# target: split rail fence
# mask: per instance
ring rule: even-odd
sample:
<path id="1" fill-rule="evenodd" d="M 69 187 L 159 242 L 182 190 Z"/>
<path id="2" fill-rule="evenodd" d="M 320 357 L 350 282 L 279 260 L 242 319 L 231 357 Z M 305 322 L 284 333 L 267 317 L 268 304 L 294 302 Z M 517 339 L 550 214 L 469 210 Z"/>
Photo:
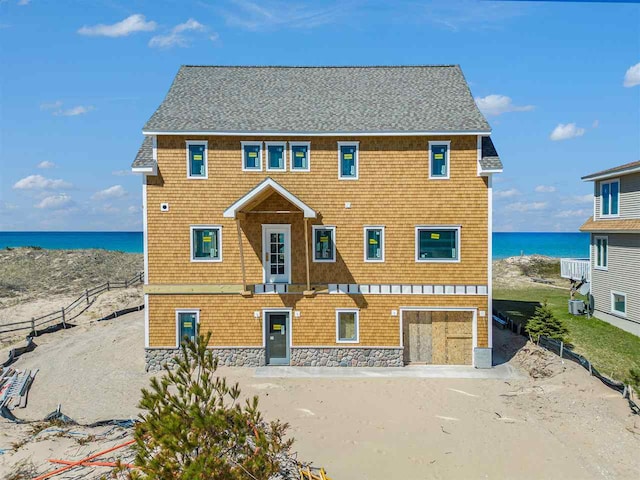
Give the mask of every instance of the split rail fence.
<path id="1" fill-rule="evenodd" d="M 39 317 L 32 317 L 31 320 L 0 324 L 0 338 L 6 334 L 24 331 L 29 332 L 27 336 L 33 337 L 50 329 L 67 328 L 67 324 L 80 315 L 89 308 L 98 295 L 104 292 L 114 289 L 127 288 L 144 282 L 144 272 L 140 272 L 129 278 L 122 281 L 108 281 L 91 289 L 87 289 L 77 298 L 66 307 L 62 307 L 61 309 Z M 103 319 L 114 318 L 125 313 L 125 311 L 117 311 Z M 125 309 L 127 312 L 141 310 L 142 306 Z"/>

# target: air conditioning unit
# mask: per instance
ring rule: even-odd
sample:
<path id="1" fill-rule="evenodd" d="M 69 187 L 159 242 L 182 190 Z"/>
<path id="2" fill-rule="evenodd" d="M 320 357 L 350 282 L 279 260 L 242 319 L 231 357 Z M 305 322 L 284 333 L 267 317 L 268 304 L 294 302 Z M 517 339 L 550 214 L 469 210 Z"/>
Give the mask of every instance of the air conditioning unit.
<path id="1" fill-rule="evenodd" d="M 568 304 L 569 308 L 569 313 L 573 315 L 582 315 L 584 314 L 586 310 L 584 301 L 580 300 L 569 300 Z"/>

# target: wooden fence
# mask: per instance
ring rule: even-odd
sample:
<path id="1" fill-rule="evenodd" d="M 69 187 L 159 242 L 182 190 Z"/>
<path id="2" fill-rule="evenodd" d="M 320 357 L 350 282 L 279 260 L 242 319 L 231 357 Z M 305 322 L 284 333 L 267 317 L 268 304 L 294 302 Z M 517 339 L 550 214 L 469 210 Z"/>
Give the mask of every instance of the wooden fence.
<path id="1" fill-rule="evenodd" d="M 39 317 L 33 317 L 29 320 L 24 321 L 0 324 L 0 337 L 5 334 L 23 331 L 29 331 L 28 336 L 37 336 L 39 331 L 59 326 L 63 328 L 67 328 L 67 323 L 71 321 L 88 309 L 98 295 L 106 291 L 122 288 L 127 288 L 144 282 L 144 272 L 140 272 L 130 278 L 123 281 L 108 281 L 101 285 L 86 290 L 77 298 L 66 307 L 62 307 L 61 309 Z"/>

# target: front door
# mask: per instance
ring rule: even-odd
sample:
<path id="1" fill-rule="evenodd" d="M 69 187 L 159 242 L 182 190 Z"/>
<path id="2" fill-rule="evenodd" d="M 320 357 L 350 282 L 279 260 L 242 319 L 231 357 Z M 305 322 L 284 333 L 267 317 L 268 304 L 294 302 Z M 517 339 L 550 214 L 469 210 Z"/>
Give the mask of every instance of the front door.
<path id="1" fill-rule="evenodd" d="M 264 283 L 290 283 L 290 273 L 291 269 L 290 260 L 290 225 L 263 225 L 263 255 Z"/>
<path id="2" fill-rule="evenodd" d="M 288 313 L 267 313 L 265 325 L 266 329 L 266 365 L 289 365 L 290 361 L 289 346 L 289 338 L 290 334 L 288 326 Z"/>

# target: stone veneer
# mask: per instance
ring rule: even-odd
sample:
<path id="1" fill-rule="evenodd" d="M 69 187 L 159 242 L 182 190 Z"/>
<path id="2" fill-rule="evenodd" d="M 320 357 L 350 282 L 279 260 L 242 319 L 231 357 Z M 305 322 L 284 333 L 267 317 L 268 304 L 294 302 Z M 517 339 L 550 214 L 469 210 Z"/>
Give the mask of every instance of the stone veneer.
<path id="1" fill-rule="evenodd" d="M 291 366 L 317 366 L 340 367 L 400 367 L 404 365 L 402 348 L 360 348 L 356 347 L 346 348 L 313 348 L 307 347 L 299 348 L 293 347 L 291 351 Z M 219 357 L 219 365 L 230 366 L 237 366 L 256 367 L 265 365 L 265 348 L 228 348 L 212 349 L 213 353 Z M 174 357 L 180 353 L 180 349 L 145 349 L 145 357 L 146 369 L 153 372 L 162 370 L 164 364 L 172 361 Z"/>

